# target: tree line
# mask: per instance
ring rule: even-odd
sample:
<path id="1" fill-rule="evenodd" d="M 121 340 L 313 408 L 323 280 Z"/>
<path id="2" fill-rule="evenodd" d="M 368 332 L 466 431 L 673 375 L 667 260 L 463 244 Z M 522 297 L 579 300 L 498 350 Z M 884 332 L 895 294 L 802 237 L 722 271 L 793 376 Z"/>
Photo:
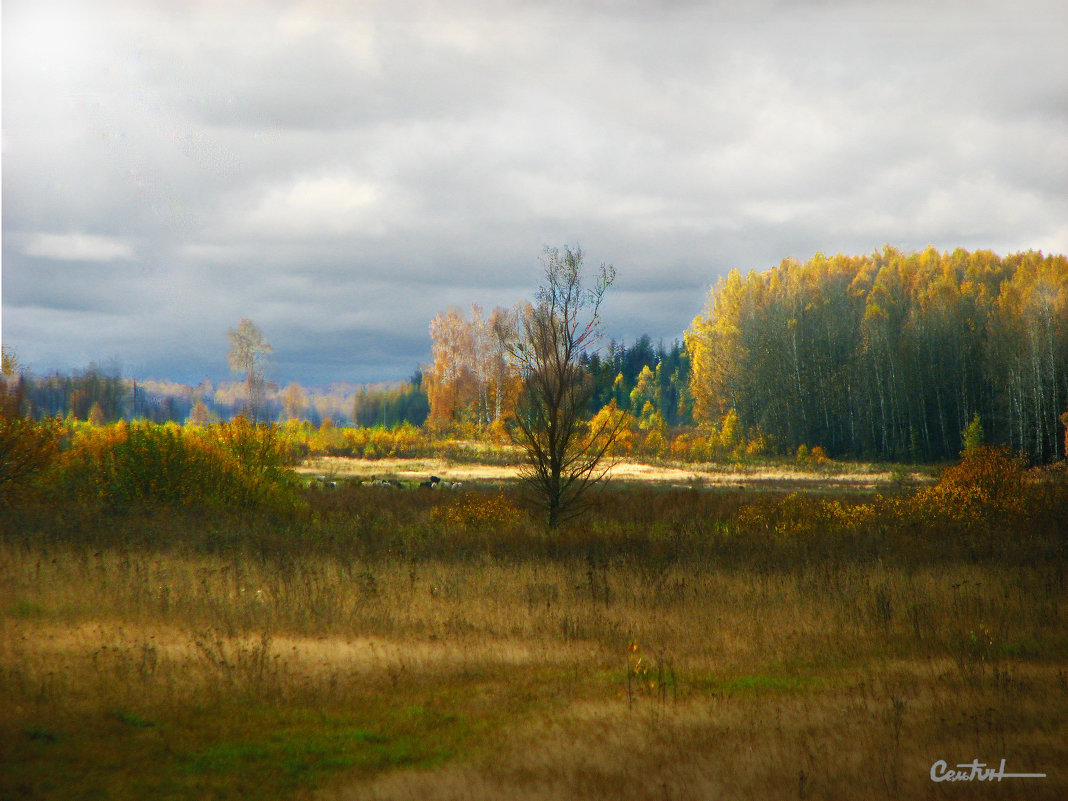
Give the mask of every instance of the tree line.
<path id="1" fill-rule="evenodd" d="M 12 379 L 22 383 L 22 412 L 36 418 L 68 416 L 101 424 L 125 420 L 206 424 L 229 419 L 245 410 L 249 401 L 247 379 L 216 383 L 206 380 L 195 386 L 152 379 L 138 380 L 122 377 L 118 370 L 93 364 L 83 372 L 38 376 L 22 372 Z M 349 423 L 367 428 L 425 424 L 431 413 L 432 364 L 416 370 L 406 381 L 357 386 L 344 384 L 316 390 L 292 381 L 280 387 L 267 383 L 262 389 L 253 387 L 258 419 L 282 421 L 307 421 L 318 427 L 326 420 L 338 425 Z M 614 399 L 623 411 L 637 405 L 636 415 L 650 399 L 668 426 L 693 424 L 689 387 L 689 359 L 684 343 L 676 340 L 669 348 L 644 334 L 631 345 L 613 340 L 601 351 L 583 352 L 580 359 L 591 375 L 596 388 L 589 409 L 592 414 Z M 463 377 L 434 396 L 439 420 L 449 425 L 492 421 L 499 416 L 511 414 L 515 401 L 516 385 L 498 397 L 497 386 L 479 391 L 471 381 L 466 367 L 453 367 L 452 374 Z M 447 312 L 454 328 L 473 325 L 458 309 Z M 465 358 L 463 349 L 448 351 Z"/>
<path id="2" fill-rule="evenodd" d="M 1029 252 L 1000 257 L 988 251 L 940 253 L 933 248 L 910 254 L 888 247 L 872 255 L 825 257 L 819 253 L 804 263 L 789 259 L 765 272 L 731 273 L 712 288 L 705 309 L 684 335 L 692 364 L 691 388 L 696 421 L 707 424 L 732 408 L 743 427 L 761 430 L 780 451 L 818 443 L 832 454 L 853 454 L 892 460 L 936 460 L 956 457 L 962 449 L 962 431 L 977 414 L 989 441 L 1004 444 L 1040 463 L 1065 454 L 1059 417 L 1068 405 L 1068 257 Z"/>
<path id="3" fill-rule="evenodd" d="M 830 455 L 930 462 L 956 458 L 963 446 L 962 431 L 978 415 L 988 442 L 1004 444 L 1035 462 L 1054 461 L 1066 452 L 1060 417 L 1068 410 L 1068 258 L 1031 251 L 1000 257 L 988 251 L 904 252 L 888 247 L 877 253 L 857 256 L 817 254 L 804 263 L 790 258 L 766 271 L 732 272 L 710 289 L 706 306 L 680 340 L 666 346 L 644 335 L 631 344 L 589 342 L 577 358 L 587 385 L 584 413 L 588 421 L 620 412 L 646 454 L 717 459 L 722 453 L 793 453 L 818 446 Z M 241 413 L 262 420 L 352 423 L 364 427 L 426 425 L 433 432 L 506 439 L 507 421 L 514 419 L 524 383 L 515 350 L 528 304 L 506 309 L 447 309 L 430 321 L 431 357 L 407 382 L 316 391 L 291 383 L 282 388 L 266 381 L 263 360 L 272 348 L 248 319 L 230 331 L 232 365 L 238 382 L 196 387 L 126 379 L 96 366 L 74 376 L 18 377 L 23 412 L 38 417 L 70 415 L 95 422 L 141 419 L 205 424 Z"/>
<path id="4" fill-rule="evenodd" d="M 246 381 L 212 383 L 209 379 L 195 385 L 152 379 L 134 379 L 122 377 L 117 370 L 92 365 L 85 370 L 67 374 L 34 375 L 28 372 L 18 372 L 7 380 L 19 387 L 20 413 L 34 418 L 69 417 L 102 425 L 122 420 L 206 424 L 228 420 L 248 410 Z M 283 422 L 291 420 L 308 421 L 317 427 L 325 421 L 340 425 L 351 422 L 364 426 L 392 426 L 404 422 L 421 425 L 427 414 L 426 396 L 421 387 L 421 374 L 404 383 L 363 386 L 340 384 L 322 388 L 306 388 L 293 381 L 280 388 L 269 386 L 257 400 L 257 419 Z"/>
<path id="5" fill-rule="evenodd" d="M 102 425 L 120 420 L 144 419 L 154 422 L 182 421 L 188 417 L 193 408 L 195 392 L 193 388 L 153 381 L 143 382 L 121 377 L 118 372 L 94 364 L 82 371 L 70 375 L 54 374 L 41 377 L 22 372 L 9 378 L 20 400 L 20 413 L 38 419 L 53 417 L 69 417 Z"/>

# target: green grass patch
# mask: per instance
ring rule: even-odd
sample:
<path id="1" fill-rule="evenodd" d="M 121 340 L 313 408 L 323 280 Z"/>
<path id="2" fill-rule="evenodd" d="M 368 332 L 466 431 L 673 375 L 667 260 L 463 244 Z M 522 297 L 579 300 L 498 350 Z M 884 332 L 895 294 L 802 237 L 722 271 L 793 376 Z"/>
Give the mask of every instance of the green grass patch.
<path id="1" fill-rule="evenodd" d="M 254 799 L 278 799 L 321 786 L 334 774 L 367 775 L 402 766 L 434 767 L 458 754 L 472 733 L 463 714 L 435 709 L 430 702 L 411 711 L 382 709 L 379 705 L 332 710 L 328 715 L 316 709 L 236 704 L 170 715 L 161 710 L 155 721 L 126 710 L 111 710 L 102 715 L 84 716 L 0 733 L 0 751 L 4 751 L 0 796 L 66 799 L 121 798 L 190 799 L 238 797 Z"/>
<path id="2" fill-rule="evenodd" d="M 47 618 L 52 614 L 50 610 L 39 604 L 26 600 L 20 600 L 4 608 L 4 615 L 11 618 L 24 619 L 32 619 Z"/>
<path id="3" fill-rule="evenodd" d="M 133 728 L 150 728 L 156 725 L 154 721 L 149 720 L 140 716 L 135 713 L 122 709 L 113 709 L 108 714 L 117 721 Z"/>
<path id="4" fill-rule="evenodd" d="M 378 693 L 324 703 L 227 701 L 211 705 L 143 710 L 116 707 L 94 714 L 67 715 L 0 733 L 0 799 L 23 797 L 49 799 L 142 798 L 186 800 L 213 798 L 277 799 L 298 796 L 344 777 L 366 777 L 397 768 L 432 768 L 459 757 L 467 758 L 489 750 L 498 731 L 529 711 L 541 695 L 533 685 L 520 694 L 500 684 L 499 675 L 485 681 L 460 675 L 403 688 L 394 694 Z"/>
<path id="5" fill-rule="evenodd" d="M 242 784 L 247 796 L 268 798 L 285 797 L 299 790 L 319 787 L 335 774 L 369 775 L 399 767 L 432 767 L 456 756 L 473 734 L 463 710 L 454 706 L 458 698 L 440 698 L 413 705 L 391 705 L 387 697 L 369 699 L 346 710 L 295 709 L 251 705 L 241 726 L 229 726 L 216 737 L 201 737 L 196 746 L 182 751 L 177 760 L 178 772 L 194 787 L 225 793 Z M 246 788 L 251 780 L 261 789 Z"/>
<path id="6" fill-rule="evenodd" d="M 830 683 L 830 678 L 803 673 L 782 673 L 777 672 L 757 672 L 732 676 L 727 676 L 708 674 L 686 677 L 684 682 L 692 688 L 704 693 L 717 696 L 760 696 L 772 694 L 796 694 L 824 690 Z"/>
<path id="7" fill-rule="evenodd" d="M 1022 637 L 996 645 L 995 647 L 999 655 L 1006 658 L 1035 661 L 1062 660 L 1068 657 L 1068 635 L 1055 636 L 1054 635 L 1044 637 L 1034 636 Z"/>
<path id="8" fill-rule="evenodd" d="M 421 743 L 409 736 L 398 734 L 387 735 L 342 719 L 324 720 L 316 726 L 293 724 L 246 738 L 225 740 L 212 743 L 182 758 L 182 770 L 192 776 L 196 776 L 210 786 L 229 787 L 236 777 L 255 776 L 267 786 L 281 793 L 288 793 L 300 787 L 316 787 L 326 776 L 339 771 L 375 772 L 389 768 L 438 761 L 444 756 L 434 750 L 433 744 Z"/>

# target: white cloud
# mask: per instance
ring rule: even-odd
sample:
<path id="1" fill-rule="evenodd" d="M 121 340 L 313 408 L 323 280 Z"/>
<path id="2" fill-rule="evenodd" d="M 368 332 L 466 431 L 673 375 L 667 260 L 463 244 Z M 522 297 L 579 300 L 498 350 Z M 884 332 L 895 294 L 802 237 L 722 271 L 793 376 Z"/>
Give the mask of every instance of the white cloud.
<path id="1" fill-rule="evenodd" d="M 359 180 L 339 173 L 302 177 L 272 185 L 261 191 L 246 213 L 238 212 L 241 227 L 254 234 L 269 238 L 306 238 L 360 234 L 382 236 L 388 229 L 390 211 L 387 206 L 382 187 L 373 182 Z"/>
<path id="2" fill-rule="evenodd" d="M 63 234 L 35 233 L 27 236 L 20 250 L 27 256 L 64 261 L 80 261 L 105 262 L 134 259 L 134 249 L 129 243 L 119 238 L 82 234 Z"/>

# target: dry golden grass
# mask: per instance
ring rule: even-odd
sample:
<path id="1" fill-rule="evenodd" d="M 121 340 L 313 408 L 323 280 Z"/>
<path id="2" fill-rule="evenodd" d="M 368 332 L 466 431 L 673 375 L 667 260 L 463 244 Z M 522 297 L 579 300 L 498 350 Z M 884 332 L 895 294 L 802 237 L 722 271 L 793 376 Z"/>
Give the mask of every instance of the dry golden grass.
<path id="1" fill-rule="evenodd" d="M 776 570 L 719 568 L 706 562 L 653 564 L 575 559 L 498 562 L 485 556 L 453 560 L 348 560 L 310 553 L 274 561 L 239 552 L 215 554 L 0 545 L 0 754 L 0 797 L 286 797 L 317 789 L 324 799 L 600 798 L 908 798 L 963 794 L 929 781 L 932 762 L 1008 761 L 1008 771 L 1049 773 L 1047 780 L 982 787 L 983 798 L 1063 798 L 1068 792 L 1068 643 L 1063 566 L 890 565 L 833 559 Z"/>
<path id="2" fill-rule="evenodd" d="M 746 487 L 868 489 L 886 488 L 902 480 L 914 483 L 930 481 L 930 476 L 917 470 L 900 473 L 863 463 L 836 463 L 834 470 L 819 471 L 787 466 L 736 465 L 731 467 L 707 465 L 655 465 L 622 459 L 608 470 L 608 479 L 620 482 L 636 482 L 694 487 Z M 407 482 L 419 482 L 434 474 L 448 481 L 504 482 L 516 480 L 520 474 L 517 466 L 455 462 L 440 458 L 401 458 L 365 459 L 336 456 L 310 458 L 296 470 L 302 474 L 364 479 L 389 476 Z"/>
<path id="3" fill-rule="evenodd" d="M 845 677 L 840 686 L 801 693 L 736 694 L 633 708 L 621 701 L 579 705 L 560 715 L 537 719 L 503 740 L 493 757 L 430 771 L 397 771 L 366 782 L 322 792 L 323 799 L 438 799 L 451 801 L 470 798 L 547 799 L 674 799 L 921 798 L 936 797 L 940 789 L 928 777 L 934 759 L 971 761 L 972 755 L 1007 755 L 1009 764 L 1027 770 L 1043 765 L 1052 778 L 1039 782 L 970 789 L 986 798 L 1059 798 L 1064 791 L 1063 744 L 1057 733 L 1033 736 L 1024 744 L 1015 728 L 1051 719 L 1043 699 L 1064 693 L 1047 670 L 1028 679 L 1026 692 L 1010 697 L 991 690 L 966 696 L 939 686 L 953 676 L 923 662 L 897 665 L 889 671 Z"/>

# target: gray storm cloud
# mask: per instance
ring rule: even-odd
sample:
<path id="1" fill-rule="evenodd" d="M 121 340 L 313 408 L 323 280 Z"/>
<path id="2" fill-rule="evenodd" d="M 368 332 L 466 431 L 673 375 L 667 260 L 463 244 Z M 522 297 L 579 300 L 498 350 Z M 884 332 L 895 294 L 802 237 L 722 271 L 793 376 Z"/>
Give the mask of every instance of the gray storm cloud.
<path id="1" fill-rule="evenodd" d="M 428 320 L 449 304 L 510 305 L 534 292 L 543 245 L 581 245 L 591 262 L 613 262 L 620 277 L 605 311 L 609 336 L 676 338 L 702 308 L 708 286 L 730 268 L 763 269 L 789 256 L 902 247 L 1068 250 L 1068 9 L 1055 2 L 883 3 L 419 3 L 193 4 L 14 0 L 3 5 L 3 340 L 39 373 L 110 360 L 137 374 L 193 381 L 226 376 L 226 330 L 243 316 L 257 320 L 275 348 L 280 381 L 402 379 L 429 356 Z"/>

